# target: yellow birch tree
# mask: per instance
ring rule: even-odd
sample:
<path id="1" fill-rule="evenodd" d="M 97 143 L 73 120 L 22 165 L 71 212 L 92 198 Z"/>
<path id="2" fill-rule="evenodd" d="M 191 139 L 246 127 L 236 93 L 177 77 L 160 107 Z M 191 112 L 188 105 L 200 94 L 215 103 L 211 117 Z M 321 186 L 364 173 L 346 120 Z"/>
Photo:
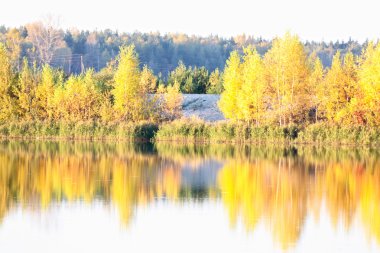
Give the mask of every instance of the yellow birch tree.
<path id="1" fill-rule="evenodd" d="M 265 113 L 264 93 L 265 91 L 264 66 L 261 57 L 253 47 L 249 47 L 244 49 L 244 54 L 242 66 L 242 86 L 238 94 L 238 101 L 237 103 L 239 111 L 242 117 L 246 121 L 253 122 L 257 125 L 261 123 L 264 117 Z"/>
<path id="2" fill-rule="evenodd" d="M 11 61 L 5 46 L 0 42 L 0 121 L 4 121 L 10 118 L 12 114 L 12 100 L 10 95 L 12 83 L 13 82 L 14 74 L 12 70 Z"/>
<path id="3" fill-rule="evenodd" d="M 237 104 L 237 96 L 242 85 L 241 60 L 241 59 L 237 51 L 233 51 L 227 61 L 223 76 L 223 80 L 224 90 L 222 94 L 218 105 L 221 110 L 226 118 L 229 119 L 235 120 L 239 119 L 239 110 Z"/>
<path id="4" fill-rule="evenodd" d="M 266 54 L 264 59 L 265 67 L 267 71 L 267 77 L 268 86 L 271 97 L 271 105 L 277 117 L 278 123 L 281 125 L 298 122 L 304 120 L 308 112 L 310 100 L 308 81 L 310 71 L 307 62 L 307 57 L 303 45 L 297 36 L 286 33 L 284 37 L 275 39 L 272 47 Z"/>
<path id="5" fill-rule="evenodd" d="M 112 92 L 114 96 L 114 107 L 120 118 L 135 121 L 140 120 L 144 118 L 144 110 L 143 106 L 145 101 L 147 100 L 146 95 L 141 87 L 140 82 L 140 75 L 138 55 L 135 51 L 135 47 L 133 45 L 129 46 L 125 46 L 120 48 L 120 53 L 118 57 L 118 64 L 114 78 L 114 88 Z"/>

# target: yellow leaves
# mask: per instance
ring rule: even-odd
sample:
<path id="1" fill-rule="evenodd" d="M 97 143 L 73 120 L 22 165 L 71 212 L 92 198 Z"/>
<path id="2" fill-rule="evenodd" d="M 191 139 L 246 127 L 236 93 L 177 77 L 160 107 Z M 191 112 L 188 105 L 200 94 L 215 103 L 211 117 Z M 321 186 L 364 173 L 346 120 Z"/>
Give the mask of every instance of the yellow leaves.
<path id="1" fill-rule="evenodd" d="M 224 90 L 220 98 L 219 106 L 226 118 L 234 120 L 242 119 L 248 121 L 254 121 L 257 123 L 261 121 L 264 109 L 265 109 L 264 100 L 265 83 L 264 82 L 264 67 L 260 56 L 254 48 L 250 47 L 244 49 L 244 55 L 242 61 L 239 55 L 236 51 L 231 54 L 230 58 L 227 62 L 223 77 L 224 85 Z"/>
<path id="2" fill-rule="evenodd" d="M 100 101 L 102 101 L 102 102 L 99 108 L 99 116 L 102 122 L 105 123 L 112 121 L 114 118 L 114 109 L 112 104 L 110 94 L 106 93 L 101 95 Z"/>
<path id="3" fill-rule="evenodd" d="M 311 61 L 307 60 L 306 53 L 302 44 L 297 37 L 287 33 L 284 37 L 275 39 L 271 49 L 265 54 L 263 62 L 255 50 L 251 48 L 245 48 L 243 60 L 236 51 L 232 53 L 226 64 L 223 77 L 224 89 L 219 104 L 220 109 L 228 119 L 260 123 L 273 123 L 277 121 L 280 125 L 292 123 L 306 123 L 314 111 L 315 117 L 311 121 L 325 120 L 339 125 L 362 124 L 379 125 L 380 119 L 380 45 L 374 46 L 371 42 L 359 61 L 351 52 L 346 53 L 343 60 L 339 51 L 334 55 L 331 68 L 326 73 L 321 62 L 315 55 L 311 57 Z"/>
<path id="4" fill-rule="evenodd" d="M 147 65 L 144 65 L 143 69 L 141 72 L 140 83 L 141 89 L 142 89 L 144 93 L 153 93 L 156 89 L 157 82 L 157 78 L 154 74 L 153 71 L 148 68 Z"/>
<path id="5" fill-rule="evenodd" d="M 162 84 L 158 86 L 156 94 L 151 101 L 155 103 L 155 110 L 160 113 L 160 118 L 164 120 L 173 120 L 182 116 L 182 110 L 183 96 L 180 91 L 180 87 L 179 83 L 175 80 L 173 85 L 169 85 L 166 87 Z"/>
<path id="6" fill-rule="evenodd" d="M 118 61 L 118 66 L 114 78 L 114 88 L 112 92 L 115 98 L 114 105 L 116 112 L 118 112 L 121 118 L 135 121 L 143 118 L 144 116 L 143 109 L 144 101 L 147 101 L 146 96 L 146 90 L 140 84 L 140 78 L 141 76 L 139 68 L 139 62 L 137 54 L 133 45 L 126 47 L 121 47 L 119 56 Z"/>
<path id="7" fill-rule="evenodd" d="M 166 118 L 171 119 L 179 118 L 181 116 L 182 112 L 182 107 L 183 97 L 180 91 L 179 83 L 176 80 L 175 83 L 171 86 L 166 87 L 166 92 L 162 95 L 164 95 L 163 108 L 165 115 L 166 113 Z"/>
<path id="8" fill-rule="evenodd" d="M 310 92 L 308 80 L 310 70 L 308 66 L 306 54 L 303 46 L 298 37 L 288 33 L 282 38 L 278 38 L 273 41 L 272 47 L 266 54 L 264 58 L 265 67 L 267 72 L 266 76 L 268 88 L 270 92 L 271 102 L 270 100 L 271 106 L 276 114 L 280 125 L 294 122 L 304 118 L 310 107 L 310 101 L 308 92 Z"/>
<path id="9" fill-rule="evenodd" d="M 325 72 L 322 64 L 319 58 L 317 57 L 314 59 L 312 59 L 312 69 L 309 82 L 310 88 L 312 92 L 312 103 L 315 109 L 315 123 L 316 121 L 317 123 L 319 118 L 323 118 L 325 116 L 326 110 L 325 111 L 327 96 L 327 92 L 324 80 Z"/>
<path id="10" fill-rule="evenodd" d="M 13 116 L 20 120 L 40 120 L 45 121 L 60 120 L 73 122 L 84 121 L 95 121 L 100 119 L 104 123 L 115 120 L 125 119 L 135 121 L 157 119 L 159 114 L 154 102 L 149 96 L 148 92 L 154 92 L 157 80 L 152 71 L 146 67 L 140 72 L 138 58 L 133 46 L 121 48 L 118 64 L 114 77 L 112 66 L 107 69 L 105 77 L 101 75 L 95 75 L 94 70 L 90 69 L 80 75 L 71 75 L 65 78 L 62 71 L 52 69 L 49 65 L 45 65 L 40 72 L 35 66 L 32 70 L 26 60 L 16 80 L 12 71 L 9 57 L 4 45 L 0 44 L 0 120 L 9 119 Z M 113 86 L 112 92 L 109 87 Z"/>
<path id="11" fill-rule="evenodd" d="M 17 98 L 17 112 L 15 112 L 19 118 L 24 118 L 29 119 L 33 118 L 34 114 L 35 114 L 34 105 L 35 94 L 38 81 L 36 70 L 30 68 L 27 59 L 24 59 L 21 73 L 19 75 L 18 81 L 18 85 L 15 86 L 14 93 Z"/>
<path id="12" fill-rule="evenodd" d="M 10 88 L 12 84 L 14 76 L 11 65 L 10 59 L 8 53 L 8 52 L 5 47 L 1 42 L 0 45 L 0 122 L 10 118 L 12 111 L 12 104 L 10 96 Z"/>
<path id="13" fill-rule="evenodd" d="M 41 79 L 41 83 L 38 84 L 36 91 L 36 102 L 38 113 L 38 117 L 41 119 L 51 119 L 53 115 L 54 107 L 53 100 L 56 82 L 57 75 L 60 75 L 54 71 L 49 65 L 45 65 L 42 70 Z M 60 83 L 56 85 L 61 85 Z"/>
<path id="14" fill-rule="evenodd" d="M 239 113 L 237 105 L 238 103 L 237 99 L 237 95 L 242 85 L 241 78 L 242 78 L 241 73 L 241 60 L 239 55 L 237 51 L 233 51 L 230 56 L 230 57 L 227 61 L 223 76 L 224 87 L 224 91 L 221 96 L 219 103 L 219 107 L 225 116 L 226 118 L 235 120 L 238 119 L 238 113 Z"/>
<path id="15" fill-rule="evenodd" d="M 325 86 L 327 97 L 323 102 L 322 106 L 327 119 L 331 122 L 342 124 L 350 124 L 355 123 L 354 114 L 350 114 L 351 100 L 358 96 L 359 92 L 357 78 L 357 65 L 353 56 L 352 53 L 347 53 L 342 64 L 341 53 L 339 51 L 333 56 L 332 66 L 328 71 L 325 80 L 326 85 Z"/>
<path id="16" fill-rule="evenodd" d="M 362 56 L 361 63 L 358 75 L 359 75 L 359 84 L 360 88 L 363 93 L 363 101 L 365 113 L 368 124 L 373 125 L 379 125 L 380 121 L 380 43 L 375 46 L 371 43 L 370 43 Z"/>
<path id="17" fill-rule="evenodd" d="M 258 124 L 262 121 L 263 115 L 265 110 L 264 97 L 266 87 L 264 77 L 264 66 L 262 60 L 260 56 L 254 48 L 249 47 L 244 49 L 245 54 L 244 54 L 242 66 L 243 69 L 242 74 L 242 86 L 238 94 L 238 107 L 240 112 L 239 116 L 243 119 L 247 121 L 254 121 Z"/>
<path id="18" fill-rule="evenodd" d="M 263 61 L 258 53 L 253 48 L 249 47 L 244 49 L 243 61 L 236 51 L 232 53 L 226 65 L 223 78 L 224 84 L 224 91 L 221 96 L 219 106 L 226 118 L 234 120 L 242 120 L 260 123 L 268 123 L 276 120 L 280 125 L 302 121 L 306 116 L 311 105 L 310 100 L 311 94 L 309 80 L 310 71 L 307 62 L 306 54 L 302 44 L 297 37 L 287 34 L 282 38 L 274 39 L 272 48 L 266 53 Z"/>
<path id="19" fill-rule="evenodd" d="M 139 63 L 138 56 L 133 45 L 126 47 L 121 47 L 118 59 L 118 64 L 114 78 L 114 87 L 112 91 L 114 99 L 114 104 L 113 106 L 117 116 L 119 119 L 137 121 L 155 118 L 155 102 L 149 95 L 149 93 L 155 91 L 157 80 L 152 71 L 145 65 L 142 71 L 139 70 Z"/>
<path id="20" fill-rule="evenodd" d="M 63 84 L 55 86 L 53 99 L 54 117 L 56 119 L 63 119 L 69 121 L 90 120 L 96 118 L 99 113 L 100 102 L 101 96 L 100 92 L 96 86 L 93 77 L 94 73 L 91 68 L 82 75 L 76 76 L 70 76 L 68 80 Z"/>

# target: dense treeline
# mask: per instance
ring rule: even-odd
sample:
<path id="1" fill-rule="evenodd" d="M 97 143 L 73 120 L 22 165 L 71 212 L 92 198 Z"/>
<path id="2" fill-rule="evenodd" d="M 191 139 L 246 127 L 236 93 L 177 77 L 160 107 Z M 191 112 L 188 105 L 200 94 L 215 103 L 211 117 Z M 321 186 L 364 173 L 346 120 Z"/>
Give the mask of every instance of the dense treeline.
<path id="1" fill-rule="evenodd" d="M 106 124 L 112 122 L 121 123 L 125 122 L 134 123 L 143 121 L 154 122 L 171 119 L 179 116 L 182 99 L 178 84 L 159 86 L 156 95 L 152 94 L 157 87 L 156 79 L 151 70 L 146 67 L 140 70 L 138 57 L 133 45 L 121 48 L 115 67 L 111 74 L 96 73 L 91 68 L 82 74 L 66 76 L 63 71 L 54 69 L 46 64 L 40 69 L 35 64 L 32 68 L 25 58 L 21 71 L 17 72 L 12 65 L 10 54 L 4 45 L 0 43 L 0 123 L 8 125 L 12 122 L 46 122 L 47 126 L 51 122 L 64 122 L 68 123 L 91 122 Z"/>
<path id="2" fill-rule="evenodd" d="M 324 68 L 319 58 L 314 55 L 308 57 L 305 48 L 296 35 L 287 34 L 283 37 L 275 39 L 271 48 L 262 58 L 253 47 L 246 47 L 242 58 L 237 51 L 232 52 L 224 70 L 223 78 L 225 91 L 221 94 L 220 107 L 227 118 L 234 120 L 239 120 L 254 123 L 258 125 L 278 125 L 283 126 L 291 124 L 302 124 L 322 122 L 344 126 L 358 125 L 373 126 L 380 126 L 380 44 L 370 43 L 358 57 L 349 52 L 343 57 L 339 51 L 334 55 L 331 68 Z"/>
<path id="3" fill-rule="evenodd" d="M 85 69 L 92 68 L 98 71 L 104 67 L 119 54 L 119 48 L 127 44 L 134 44 L 142 64 L 146 64 L 157 75 L 162 72 L 162 78 L 166 79 L 169 73 L 174 70 L 180 61 L 189 66 L 205 67 L 210 72 L 217 68 L 222 69 L 230 53 L 234 50 L 242 51 L 245 46 L 253 45 L 261 56 L 271 48 L 272 41 L 250 36 L 242 35 L 231 38 L 222 38 L 217 36 L 201 37 L 182 34 L 168 34 L 162 35 L 158 33 L 120 33 L 112 30 L 94 31 L 63 30 L 55 28 L 54 22 L 48 21 L 46 22 L 36 22 L 17 28 L 0 27 L 0 42 L 4 43 L 11 52 L 14 66 L 21 67 L 23 58 L 27 57 L 30 63 L 36 61 L 39 66 L 45 63 L 61 68 L 67 73 L 80 73 Z M 366 45 L 351 40 L 347 42 L 304 42 L 305 49 L 308 54 L 316 53 L 325 67 L 330 66 L 334 54 L 339 50 L 344 55 L 348 52 L 358 55 Z"/>
<path id="4" fill-rule="evenodd" d="M 334 55 L 332 64 L 330 68 L 324 68 L 320 60 L 315 54 L 308 56 L 305 48 L 297 37 L 288 33 L 284 37 L 275 39 L 271 48 L 263 57 L 251 46 L 245 47 L 243 56 L 237 51 L 233 51 L 227 61 L 222 77 L 224 90 L 219 101 L 219 106 L 226 118 L 232 121 L 212 124 L 199 121 L 189 120 L 181 120 L 162 125 L 156 136 L 157 140 L 200 141 L 211 142 L 215 141 L 228 142 L 281 142 L 355 144 L 373 144 L 378 145 L 380 141 L 380 44 L 369 43 L 360 55 L 356 56 L 349 52 L 343 57 L 339 51 Z"/>
<path id="5" fill-rule="evenodd" d="M 380 122 L 380 44 L 369 43 L 359 56 L 349 52 L 344 55 L 339 51 L 334 55 L 331 67 L 325 68 L 316 54 L 308 54 L 307 49 L 297 36 L 287 33 L 284 37 L 274 39 L 270 49 L 262 56 L 254 46 L 243 47 L 243 53 L 238 50 L 232 51 L 223 72 L 216 69 L 211 73 L 204 67 L 187 67 L 181 61 L 177 68 L 170 72 L 166 83 L 146 65 L 142 67 L 134 45 L 120 47 L 118 57 L 98 73 L 91 68 L 78 75 L 68 75 L 61 69 L 55 69 L 46 63 L 39 67 L 36 61 L 31 65 L 25 57 L 19 71 L 13 63 L 13 53 L 5 44 L 0 44 L 0 128 L 2 134 L 39 132 L 36 126 L 49 125 L 44 131 L 48 136 L 50 132 L 66 135 L 71 135 L 77 131 L 75 125 L 81 125 L 87 135 L 99 135 L 99 128 L 109 136 L 127 133 L 133 136 L 134 131 L 142 132 L 129 125 L 121 129 L 114 126 L 145 122 L 154 123 L 156 128 L 148 124 L 148 129 L 157 129 L 157 125 L 163 121 L 175 119 L 181 117 L 182 93 L 222 93 L 219 106 L 226 118 L 243 125 L 250 134 L 235 134 L 242 127 L 229 124 L 233 135 L 224 133 L 225 125 L 202 126 L 193 134 L 213 139 L 213 132 L 222 135 L 256 140 L 269 132 L 274 132 L 276 136 L 283 136 L 285 140 L 297 138 L 300 132 L 303 141 L 322 141 L 326 139 L 344 141 L 341 134 L 352 132 L 360 136 L 350 136 L 350 142 L 377 143 L 379 138 L 377 128 Z M 192 130 L 185 131 L 191 124 L 176 129 L 176 124 L 162 126 L 158 137 L 170 138 L 175 133 L 186 136 L 192 136 Z M 374 131 L 367 135 L 369 127 L 373 127 Z M 327 127 L 333 131 L 322 131 Z M 306 127 L 316 122 L 316 126 Z M 267 130 L 261 132 L 261 127 Z"/>

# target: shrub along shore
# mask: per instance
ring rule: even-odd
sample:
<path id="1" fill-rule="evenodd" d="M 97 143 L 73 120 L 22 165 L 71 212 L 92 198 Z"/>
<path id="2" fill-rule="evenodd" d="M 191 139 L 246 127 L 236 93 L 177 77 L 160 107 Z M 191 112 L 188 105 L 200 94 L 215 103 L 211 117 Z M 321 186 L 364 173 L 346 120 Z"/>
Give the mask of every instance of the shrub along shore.
<path id="1" fill-rule="evenodd" d="M 225 121 L 213 123 L 191 118 L 189 119 L 181 119 L 161 124 L 146 122 L 128 124 L 124 123 L 101 124 L 94 122 L 81 122 L 77 123 L 59 122 L 23 122 L 11 123 L 0 125 L 0 137 L 3 139 L 10 139 L 14 138 L 25 139 L 53 139 L 76 140 L 108 140 L 158 142 L 171 142 L 194 143 L 198 142 L 209 143 L 264 143 L 287 144 L 297 143 L 321 145 L 325 144 L 340 145 L 380 145 L 380 129 L 375 127 L 353 126 L 345 126 L 329 125 L 325 123 L 312 124 L 305 126 L 298 126 L 294 125 L 284 126 L 258 126 L 246 123 L 236 123 Z"/>
<path id="2" fill-rule="evenodd" d="M 53 139 L 76 140 L 112 140 L 135 141 L 142 141 L 147 142 L 153 139 L 158 129 L 158 125 L 153 123 L 146 122 L 136 123 L 114 123 L 102 124 L 94 122 L 80 122 L 76 123 L 70 122 L 54 122 L 32 121 L 28 121 L 24 122 L 13 122 L 1 125 L 0 126 L 0 137 L 3 139 Z"/>

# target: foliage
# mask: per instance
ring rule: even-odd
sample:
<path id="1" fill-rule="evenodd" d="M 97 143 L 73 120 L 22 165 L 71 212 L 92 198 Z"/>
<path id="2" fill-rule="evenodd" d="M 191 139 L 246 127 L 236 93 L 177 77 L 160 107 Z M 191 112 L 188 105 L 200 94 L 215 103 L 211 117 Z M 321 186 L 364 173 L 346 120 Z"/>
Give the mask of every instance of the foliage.
<path id="1" fill-rule="evenodd" d="M 168 81 L 168 85 L 173 85 L 177 82 L 179 84 L 180 90 L 184 93 L 189 93 L 202 94 L 206 93 L 207 86 L 208 86 L 210 77 L 208 71 L 205 67 L 186 67 L 182 61 L 180 61 L 176 69 L 175 69 L 169 74 Z"/>
<path id="2" fill-rule="evenodd" d="M 147 122 L 131 123 L 115 123 L 101 124 L 89 121 L 79 121 L 75 122 L 61 121 L 52 122 L 40 121 L 18 121 L 16 122 L 10 122 L 0 125 L 0 137 L 5 138 L 12 137 L 10 138 L 33 139 L 63 139 L 67 140 L 71 139 L 96 140 L 110 139 L 115 140 L 142 141 L 148 141 L 153 138 L 158 128 L 156 124 Z"/>
<path id="3" fill-rule="evenodd" d="M 218 68 L 216 68 L 210 75 L 208 84 L 206 92 L 208 94 L 221 94 L 223 90 L 223 85 L 222 74 Z"/>
<path id="4" fill-rule="evenodd" d="M 115 111 L 119 114 L 120 118 L 134 121 L 142 119 L 143 115 L 143 111 L 142 113 L 144 103 L 147 99 L 145 98 L 146 94 L 145 90 L 143 90 L 140 84 L 140 74 L 138 57 L 135 51 L 134 46 L 130 46 L 126 47 L 122 47 L 120 53 L 118 60 L 118 66 L 115 73 L 114 80 L 114 88 L 112 92 L 114 96 L 114 105 Z"/>
<path id="5" fill-rule="evenodd" d="M 140 70 L 140 62 L 136 49 L 133 45 L 122 47 L 116 62 L 110 62 L 107 68 L 97 73 L 91 68 L 78 75 L 66 75 L 63 70 L 55 69 L 46 64 L 40 69 L 36 63 L 31 64 L 25 58 L 20 70 L 12 62 L 13 57 L 6 45 L 0 44 L 0 124 L 6 129 L 4 133 L 11 132 L 6 125 L 10 123 L 25 122 L 29 124 L 36 122 L 71 124 L 82 122 L 101 125 L 130 123 L 170 121 L 181 117 L 182 96 L 181 92 L 203 92 L 216 93 L 222 91 L 219 107 L 229 121 L 215 124 L 192 122 L 165 124 L 161 127 L 157 138 L 176 138 L 193 139 L 202 138 L 236 142 L 245 141 L 274 141 L 277 137 L 279 142 L 293 141 L 319 143 L 323 142 L 344 143 L 377 144 L 378 135 L 377 130 L 380 125 L 380 72 L 379 68 L 380 46 L 370 43 L 360 57 L 348 52 L 344 56 L 339 52 L 335 54 L 330 68 L 325 68 L 315 53 L 308 59 L 306 49 L 296 36 L 289 33 L 273 41 L 273 45 L 262 58 L 258 49 L 251 46 L 244 47 L 242 56 L 239 51 L 233 51 L 227 61 L 223 73 L 217 69 L 210 74 L 205 67 L 187 67 L 182 63 L 171 73 L 167 84 L 146 65 Z"/>
<path id="6" fill-rule="evenodd" d="M 36 99 L 37 118 L 43 120 L 47 119 L 52 120 L 55 107 L 54 109 L 54 98 L 55 88 L 63 85 L 63 79 L 62 72 L 57 71 L 53 69 L 48 65 L 44 65 L 41 74 L 41 80 L 36 89 L 36 96 L 35 101 Z"/>
<path id="7" fill-rule="evenodd" d="M 178 82 L 173 83 L 175 84 L 167 86 L 166 88 L 161 86 L 158 91 L 158 101 L 160 101 L 160 107 L 162 111 L 162 118 L 165 120 L 173 120 L 177 118 L 180 118 L 182 114 L 182 107 L 183 97 L 180 91 L 180 88 Z"/>
<path id="8" fill-rule="evenodd" d="M 264 116 L 264 112 L 266 108 L 265 101 L 265 96 L 264 96 L 266 87 L 264 77 L 264 66 L 260 56 L 255 49 L 249 47 L 244 49 L 245 54 L 244 54 L 242 66 L 242 86 L 237 95 L 238 101 L 238 108 L 240 112 L 239 116 L 246 121 L 250 122 L 254 122 L 258 125 L 265 121 Z"/>
<path id="9" fill-rule="evenodd" d="M 31 67 L 29 63 L 25 58 L 20 72 L 16 72 L 11 64 L 10 56 L 4 45 L 0 44 L 0 87 L 1 91 L 0 122 L 4 130 L 4 135 L 9 136 L 17 135 L 19 130 L 23 133 L 24 124 L 28 129 L 34 124 L 39 125 L 44 123 L 52 132 L 55 127 L 49 128 L 50 123 L 56 126 L 63 124 L 63 131 L 74 135 L 79 134 L 74 130 L 68 130 L 76 127 L 65 127 L 74 124 L 99 124 L 103 127 L 109 124 L 137 123 L 145 120 L 154 121 L 161 119 L 170 120 L 180 115 L 180 110 L 182 102 L 182 96 L 177 85 L 165 87 L 163 104 L 158 103 L 150 93 L 156 91 L 157 79 L 146 66 L 140 71 L 138 58 L 133 46 L 124 47 L 121 51 L 117 65 L 110 64 L 107 71 L 95 73 L 93 69 L 88 69 L 83 74 L 66 76 L 62 71 L 54 69 L 48 65 L 44 65 L 42 69 L 38 69 L 36 63 Z M 22 136 L 29 134 L 36 136 L 49 134 L 38 129 L 27 131 Z M 13 124 L 15 131 L 10 127 L 8 123 Z M 21 123 L 20 127 L 17 122 Z"/>
<path id="10" fill-rule="evenodd" d="M 178 62 L 182 61 L 187 66 L 203 66 L 210 72 L 217 68 L 222 69 L 230 53 L 235 50 L 240 51 L 249 45 L 255 46 L 258 52 L 262 57 L 270 48 L 273 41 L 258 37 L 239 35 L 232 38 L 225 38 L 211 35 L 206 37 L 194 36 L 179 33 L 167 34 L 133 32 L 135 33 L 123 33 L 107 29 L 100 31 L 82 31 L 75 29 L 63 30 L 54 25 L 53 19 L 48 22 L 37 22 L 16 28 L 4 28 L 0 30 L 0 39 L 7 47 L 11 53 L 12 65 L 17 67 L 21 63 L 20 59 L 27 57 L 30 62 L 37 61 L 39 67 L 50 59 L 51 66 L 64 69 L 66 73 L 79 74 L 84 69 L 92 68 L 98 71 L 107 66 L 107 63 L 119 54 L 119 48 L 126 44 L 134 44 L 139 55 L 142 63 L 147 65 L 157 75 L 162 72 L 162 77 L 166 80 L 169 73 L 174 70 Z M 316 53 L 325 67 L 330 67 L 333 56 L 339 49 L 343 56 L 351 50 L 357 56 L 366 45 L 352 40 L 347 41 L 323 42 L 310 41 L 303 43 L 308 54 Z"/>
<path id="11" fill-rule="evenodd" d="M 11 88 L 13 83 L 14 75 L 8 53 L 4 45 L 0 43 L 0 122 L 5 120 L 11 117 L 12 111 Z"/>
<path id="12" fill-rule="evenodd" d="M 293 125 L 286 126 L 264 125 L 257 126 L 248 123 L 238 122 L 221 122 L 211 123 L 196 119 L 180 119 L 160 125 L 157 133 L 155 137 L 155 141 L 164 141 L 168 140 L 186 142 L 200 142 L 213 143 L 217 142 L 230 143 L 296 143 L 322 145 L 328 144 L 339 145 L 367 145 L 376 146 L 380 145 L 380 128 L 357 126 L 340 126 L 323 123 L 312 124 L 304 127 Z"/>
<path id="13" fill-rule="evenodd" d="M 224 114 L 226 118 L 231 119 L 240 119 L 240 113 L 238 110 L 238 103 L 237 97 L 238 93 L 242 86 L 241 60 L 239 55 L 237 51 L 233 51 L 230 56 L 226 63 L 226 66 L 224 71 L 223 78 L 224 91 L 221 95 L 220 101 L 219 102 L 219 106 L 221 110 Z"/>
<path id="14" fill-rule="evenodd" d="M 270 104 L 274 117 L 279 124 L 280 125 L 285 125 L 289 123 L 295 123 L 304 121 L 308 112 L 310 99 L 308 78 L 309 72 L 309 68 L 307 62 L 307 56 L 305 50 L 298 37 L 287 33 L 284 37 L 275 39 L 271 48 L 264 57 L 264 61 L 266 74 L 267 89 L 269 93 Z"/>
<path id="15" fill-rule="evenodd" d="M 354 102 L 355 105 L 358 105 L 355 113 L 361 118 L 364 123 L 371 125 L 379 126 L 380 122 L 380 66 L 380 42 L 376 46 L 370 43 L 362 55 L 361 63 L 358 74 L 359 78 L 359 86 L 362 93 Z"/>

